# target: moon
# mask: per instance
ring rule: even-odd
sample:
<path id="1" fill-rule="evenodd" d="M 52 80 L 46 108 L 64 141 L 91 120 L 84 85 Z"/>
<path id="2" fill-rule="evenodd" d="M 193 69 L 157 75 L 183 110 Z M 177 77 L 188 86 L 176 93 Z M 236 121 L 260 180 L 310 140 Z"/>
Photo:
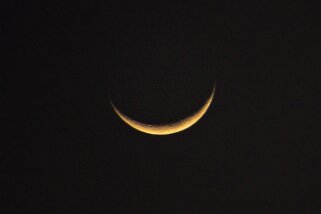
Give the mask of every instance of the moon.
<path id="1" fill-rule="evenodd" d="M 150 134 L 153 135 L 167 135 L 176 133 L 185 130 L 193 125 L 201 119 L 207 111 L 213 100 L 215 92 L 215 83 L 212 92 L 210 96 L 203 105 L 200 109 L 191 115 L 180 120 L 176 122 L 164 124 L 146 124 L 135 120 L 121 112 L 114 104 L 110 101 L 112 107 L 117 115 L 127 124 L 133 128 L 144 133 Z"/>

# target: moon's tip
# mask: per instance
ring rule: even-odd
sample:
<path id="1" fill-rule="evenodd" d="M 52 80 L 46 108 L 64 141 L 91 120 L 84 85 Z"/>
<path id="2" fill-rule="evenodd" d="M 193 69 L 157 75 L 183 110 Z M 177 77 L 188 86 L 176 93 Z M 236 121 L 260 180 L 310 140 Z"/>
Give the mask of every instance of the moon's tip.
<path id="1" fill-rule="evenodd" d="M 115 108 L 114 104 L 113 104 L 112 100 L 109 99 L 109 102 L 112 107 Z"/>

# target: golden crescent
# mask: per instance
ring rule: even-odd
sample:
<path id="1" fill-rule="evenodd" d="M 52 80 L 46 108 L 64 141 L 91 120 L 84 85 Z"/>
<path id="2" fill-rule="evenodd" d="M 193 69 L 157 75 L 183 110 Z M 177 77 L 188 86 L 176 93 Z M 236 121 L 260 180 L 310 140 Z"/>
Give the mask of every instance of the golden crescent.
<path id="1" fill-rule="evenodd" d="M 161 124 L 147 124 L 139 122 L 127 116 L 115 107 L 111 101 L 112 106 L 117 115 L 127 124 L 133 128 L 139 131 L 150 134 L 155 135 L 167 135 L 179 132 L 184 130 L 190 127 L 200 120 L 207 111 L 213 99 L 215 91 L 215 85 L 214 83 L 214 87 L 210 96 L 206 101 L 205 103 L 200 109 L 190 116 L 187 117 L 176 122 L 165 124 L 159 125 Z"/>

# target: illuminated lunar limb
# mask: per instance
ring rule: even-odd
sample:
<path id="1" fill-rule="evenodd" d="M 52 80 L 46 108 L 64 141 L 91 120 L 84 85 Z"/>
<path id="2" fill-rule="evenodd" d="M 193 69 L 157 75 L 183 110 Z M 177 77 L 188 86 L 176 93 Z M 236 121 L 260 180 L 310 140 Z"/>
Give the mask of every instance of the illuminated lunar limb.
<path id="1" fill-rule="evenodd" d="M 127 124 L 133 128 L 137 130 L 148 134 L 157 135 L 167 135 L 179 132 L 184 130 L 190 127 L 200 120 L 204 115 L 207 111 L 214 97 L 215 91 L 215 84 L 212 92 L 210 96 L 202 107 L 197 111 L 193 114 L 185 118 L 173 123 L 163 124 L 164 125 L 152 124 L 147 124 L 140 122 L 137 121 L 131 118 L 123 113 L 114 106 L 112 102 L 111 103 L 112 106 L 117 115 Z"/>

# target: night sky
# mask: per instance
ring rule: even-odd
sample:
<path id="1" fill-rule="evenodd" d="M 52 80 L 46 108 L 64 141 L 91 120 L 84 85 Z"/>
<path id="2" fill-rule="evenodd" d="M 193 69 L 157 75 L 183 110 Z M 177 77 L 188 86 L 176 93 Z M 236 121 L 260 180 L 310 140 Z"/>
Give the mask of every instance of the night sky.
<path id="1" fill-rule="evenodd" d="M 320 63 L 315 63 L 320 57 L 320 16 L 316 19 L 313 5 L 264 1 L 247 2 L 239 1 L 214 1 L 210 4 L 173 3 L 169 4 L 152 2 L 143 5 L 133 2 L 118 3 L 82 1 L 43 1 L 39 4 L 25 1 L 20 4 L 13 2 L 4 5 L 1 36 L 5 52 L 1 89 L 2 105 L 5 109 L 0 116 L 5 125 L 1 130 L 4 140 L 0 148 L 1 177 L 5 179 L 0 191 L 0 198 L 6 205 L 3 213 L 10 213 L 17 208 L 34 213 L 229 213 L 316 213 L 320 208 L 317 198 L 321 188 L 314 174 L 320 170 L 320 146 L 314 144 L 318 127 L 312 124 L 321 106 L 309 101 L 321 93 L 316 88 L 320 79 L 313 78 L 312 73 L 320 70 Z M 216 91 L 213 102 L 205 116 L 191 128 L 173 135 L 155 136 L 139 132 L 126 125 L 113 111 L 110 100 L 123 112 L 137 120 L 148 123 L 165 123 L 184 118 L 199 109 L 211 93 L 215 81 Z"/>

